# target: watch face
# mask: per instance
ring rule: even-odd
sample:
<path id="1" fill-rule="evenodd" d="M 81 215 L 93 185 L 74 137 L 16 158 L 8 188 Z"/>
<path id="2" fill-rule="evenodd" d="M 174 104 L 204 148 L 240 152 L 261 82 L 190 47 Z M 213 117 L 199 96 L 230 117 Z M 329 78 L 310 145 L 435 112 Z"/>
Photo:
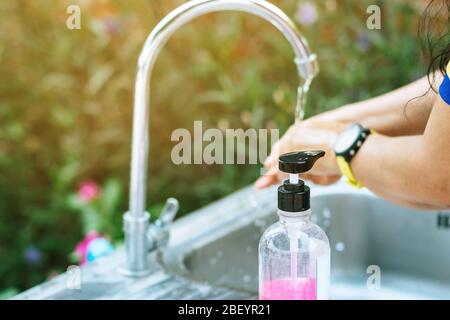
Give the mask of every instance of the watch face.
<path id="1" fill-rule="evenodd" d="M 345 152 L 352 147 L 352 146 L 358 138 L 361 132 L 361 126 L 357 124 L 354 124 L 349 127 L 342 132 L 338 137 L 334 146 L 334 149 L 336 154 L 340 154 Z"/>

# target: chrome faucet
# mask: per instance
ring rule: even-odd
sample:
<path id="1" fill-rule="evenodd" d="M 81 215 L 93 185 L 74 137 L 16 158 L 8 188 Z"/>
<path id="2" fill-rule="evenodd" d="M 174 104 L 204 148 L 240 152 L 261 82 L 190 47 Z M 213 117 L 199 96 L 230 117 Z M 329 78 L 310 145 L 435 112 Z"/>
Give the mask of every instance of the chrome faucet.
<path id="1" fill-rule="evenodd" d="M 148 252 L 156 249 L 167 242 L 169 225 L 173 220 L 178 209 L 178 202 L 172 198 L 168 202 L 165 209 L 156 224 L 149 225 L 150 214 L 145 211 L 149 137 L 148 133 L 149 125 L 149 92 L 150 76 L 155 62 L 161 49 L 173 33 L 188 22 L 199 16 L 208 13 L 222 11 L 240 11 L 255 15 L 269 22 L 281 32 L 292 46 L 295 54 L 295 61 L 301 82 L 300 88 L 308 85 L 318 72 L 318 66 L 315 54 L 311 53 L 305 40 L 296 28 L 294 24 L 279 8 L 264 0 L 193 0 L 185 3 L 174 10 L 161 20 L 149 35 L 139 56 L 137 76 L 135 84 L 134 103 L 133 135 L 131 169 L 130 204 L 129 211 L 124 214 L 124 224 L 126 259 L 121 271 L 128 276 L 144 276 L 150 272 L 150 263 L 148 257 Z"/>

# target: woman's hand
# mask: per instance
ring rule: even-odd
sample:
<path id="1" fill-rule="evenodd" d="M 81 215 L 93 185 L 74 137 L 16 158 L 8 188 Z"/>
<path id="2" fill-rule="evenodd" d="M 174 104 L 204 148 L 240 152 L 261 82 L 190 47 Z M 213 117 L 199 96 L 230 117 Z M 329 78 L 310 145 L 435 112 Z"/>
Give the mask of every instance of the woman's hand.
<path id="1" fill-rule="evenodd" d="M 289 152 L 307 150 L 322 150 L 326 152 L 325 156 L 317 161 L 314 167 L 307 173 L 301 176 L 305 179 L 307 179 L 317 184 L 330 184 L 336 182 L 341 176 L 333 150 L 333 146 L 337 136 L 348 124 L 329 120 L 324 117 L 318 116 L 292 125 L 280 140 L 273 146 L 272 151 L 264 164 L 268 171 L 265 175 L 260 177 L 254 185 L 258 188 L 265 188 L 280 181 L 283 177 L 283 173 L 278 170 L 278 159 L 279 155 Z"/>

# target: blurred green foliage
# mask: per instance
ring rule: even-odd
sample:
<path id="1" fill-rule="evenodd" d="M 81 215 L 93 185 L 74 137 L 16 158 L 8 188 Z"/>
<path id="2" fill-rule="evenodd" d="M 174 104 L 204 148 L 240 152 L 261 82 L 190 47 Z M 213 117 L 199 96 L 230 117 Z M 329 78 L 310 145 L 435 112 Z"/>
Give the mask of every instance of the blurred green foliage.
<path id="1" fill-rule="evenodd" d="M 183 2 L 179 0 L 90 0 L 34 1 L 0 1 L 0 289 L 1 297 L 6 297 L 45 280 L 51 273 L 63 271 L 69 263 L 69 254 L 88 229 L 93 226 L 116 241 L 121 239 L 121 215 L 127 209 L 133 88 L 137 57 L 148 33 L 165 14 Z M 154 218 L 167 197 L 174 196 L 180 200 L 182 215 L 251 183 L 259 175 L 259 166 L 243 165 L 205 166 L 197 165 L 174 166 L 170 161 L 171 133 L 175 128 L 192 129 L 194 120 L 203 120 L 204 127 L 235 128 L 279 128 L 283 131 L 293 122 L 293 110 L 298 80 L 290 46 L 273 27 L 258 18 L 238 13 L 216 13 L 197 19 L 175 34 L 162 52 L 153 73 L 148 204 Z M 319 58 L 321 73 L 313 84 L 306 111 L 308 116 L 387 91 L 409 82 L 423 74 L 426 67 L 420 62 L 419 42 L 416 38 L 420 1 L 342 0 L 272 0 L 295 20 Z M 97 181 L 102 187 L 99 204 L 83 204 L 76 200 L 79 184 L 86 179 Z M 370 31 L 366 28 L 367 6 L 374 3 L 382 7 L 382 29 Z M 66 29 L 67 6 L 74 3 L 81 6 L 81 30 Z M 315 20 L 311 7 L 318 12 Z"/>

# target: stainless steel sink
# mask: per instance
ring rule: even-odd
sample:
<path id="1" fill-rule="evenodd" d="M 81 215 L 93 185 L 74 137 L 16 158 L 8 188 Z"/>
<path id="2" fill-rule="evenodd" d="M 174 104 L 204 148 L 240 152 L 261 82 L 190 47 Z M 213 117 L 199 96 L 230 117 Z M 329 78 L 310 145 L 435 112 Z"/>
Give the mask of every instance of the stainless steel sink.
<path id="1" fill-rule="evenodd" d="M 382 200 L 365 190 L 355 190 L 342 183 L 329 187 L 312 186 L 312 201 L 313 219 L 324 228 L 330 240 L 332 265 L 331 299 L 450 299 L 450 229 L 448 225 L 450 212 L 427 212 L 405 209 Z M 247 188 L 178 221 L 173 228 L 171 241 L 162 258 L 163 265 L 171 271 L 193 280 L 248 293 L 253 297 L 257 297 L 257 251 L 259 238 L 267 226 L 276 220 L 276 193 L 274 188 L 258 192 Z M 378 267 L 380 272 L 379 288 L 371 280 Z"/>
<path id="2" fill-rule="evenodd" d="M 80 269 L 80 287 L 76 290 L 67 286 L 74 281 L 74 274 L 66 273 L 17 295 L 15 299 L 239 299 L 257 298 L 257 249 L 259 238 L 268 225 L 276 220 L 276 188 L 257 192 L 248 187 L 180 219 L 172 225 L 170 241 L 167 248 L 158 256 L 153 253 L 148 256 L 152 270 L 148 276 L 140 278 L 125 277 L 118 271 L 124 260 L 124 249 L 120 248 L 110 255 Z M 327 187 L 312 186 L 312 198 L 313 218 L 327 231 L 332 248 L 332 273 L 331 290 L 333 299 L 450 299 L 450 212 L 421 212 L 402 208 L 383 201 L 365 190 L 358 191 L 342 183 Z M 369 271 L 380 269 L 381 275 L 380 288 L 367 286 L 367 280 L 373 275 L 366 273 L 370 265 Z"/>

